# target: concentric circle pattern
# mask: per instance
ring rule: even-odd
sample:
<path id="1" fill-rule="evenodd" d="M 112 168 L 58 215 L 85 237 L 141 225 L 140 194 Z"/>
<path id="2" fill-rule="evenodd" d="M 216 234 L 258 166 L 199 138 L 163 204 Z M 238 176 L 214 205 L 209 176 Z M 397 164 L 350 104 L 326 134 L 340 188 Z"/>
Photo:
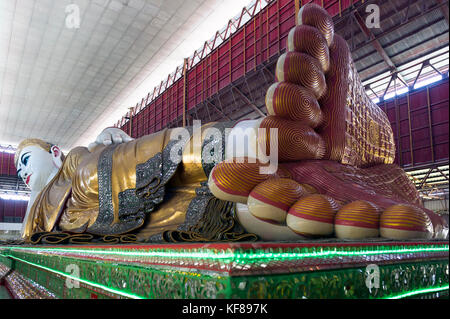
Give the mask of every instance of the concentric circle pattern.
<path id="1" fill-rule="evenodd" d="M 317 100 L 311 91 L 303 87 L 293 84 L 285 82 L 277 82 L 272 85 L 267 92 L 266 97 L 266 104 L 269 115 L 275 115 L 310 126 L 314 128 L 320 125 L 323 119 L 323 114 L 317 101 Z"/>
<path id="2" fill-rule="evenodd" d="M 290 31 L 287 41 L 287 52 L 279 57 L 276 67 L 276 82 L 266 92 L 266 107 L 269 115 L 259 122 L 258 142 L 260 151 L 267 155 L 278 154 L 280 170 L 285 169 L 292 180 L 275 176 L 259 175 L 257 164 L 218 164 L 210 178 L 220 191 L 218 195 L 233 194 L 240 196 L 239 201 L 246 204 L 251 215 L 263 221 L 289 227 L 296 234 L 308 237 L 321 237 L 335 234 L 337 238 L 350 239 L 372 238 L 380 236 L 391 239 L 432 238 L 433 234 L 439 238 L 445 235 L 448 230 L 441 218 L 425 209 L 420 209 L 421 201 L 418 192 L 403 170 L 393 164 L 395 156 L 395 143 L 392 129 L 386 114 L 370 100 L 365 91 L 353 62 L 346 40 L 334 33 L 333 21 L 327 12 L 318 5 L 309 4 L 302 6 L 298 16 L 298 25 Z M 269 226 L 252 218 L 261 225 Z M 223 196 L 224 200 L 234 200 Z"/>
<path id="3" fill-rule="evenodd" d="M 298 183 L 291 179 L 285 178 L 272 178 L 258 185 L 251 191 L 250 196 L 260 201 L 278 208 L 283 210 L 287 212 L 294 203 L 301 197 L 307 194 L 307 191 Z"/>
<path id="4" fill-rule="evenodd" d="M 212 171 L 210 181 L 214 183 L 220 190 L 228 194 L 247 197 L 252 189 L 258 184 L 266 180 L 270 176 L 265 174 L 260 174 L 260 165 L 257 163 L 250 163 L 246 162 L 242 163 L 236 162 L 228 162 L 224 161 L 216 165 Z"/>
<path id="5" fill-rule="evenodd" d="M 249 212 L 255 217 L 262 221 L 274 224 L 285 225 L 287 212 L 290 208 L 299 198 L 307 193 L 300 184 L 291 179 L 283 178 L 272 178 L 256 186 L 249 195 L 247 204 Z"/>
<path id="6" fill-rule="evenodd" d="M 288 213 L 291 215 L 305 219 L 325 223 L 334 224 L 334 219 L 337 212 L 339 208 L 338 205 L 331 197 L 319 194 L 314 194 L 305 196 L 298 200 L 290 209 Z"/>
<path id="7" fill-rule="evenodd" d="M 353 226 L 358 227 L 379 229 L 380 211 L 374 204 L 367 201 L 362 200 L 358 200 L 350 203 L 344 206 L 340 209 L 336 215 L 335 220 L 335 224 L 338 225 Z"/>
<path id="8" fill-rule="evenodd" d="M 287 43 L 288 51 L 302 52 L 310 55 L 319 61 L 323 72 L 326 73 L 330 66 L 330 62 L 329 51 L 327 43 L 325 38 L 317 28 L 306 25 L 301 25 L 294 28 L 289 32 L 288 39 Z"/>
<path id="9" fill-rule="evenodd" d="M 429 233 L 433 231 L 431 220 L 425 212 L 419 208 L 411 205 L 403 204 L 399 204 L 388 207 L 382 214 L 380 221 L 380 228 L 387 228 L 395 230 Z"/>
<path id="10" fill-rule="evenodd" d="M 316 98 L 319 99 L 323 96 L 326 90 L 326 83 L 324 74 L 321 69 L 319 61 L 307 54 L 295 52 L 286 52 L 278 59 L 276 69 L 276 78 L 281 82 L 289 82 L 300 85 L 312 91 Z"/>
<path id="11" fill-rule="evenodd" d="M 332 17 L 328 14 L 329 13 L 317 4 L 309 4 L 302 7 L 298 14 L 298 25 L 309 25 L 314 27 L 318 29 L 322 33 L 326 40 L 329 47 L 333 44 L 334 36 L 334 25 Z"/>
<path id="12" fill-rule="evenodd" d="M 303 197 L 294 204 L 290 209 L 286 218 L 286 224 L 291 230 L 299 235 L 306 237 L 329 236 L 333 234 L 334 230 L 334 217 L 338 209 L 337 203 L 330 197 L 318 194 L 308 195 Z"/>
<path id="13" fill-rule="evenodd" d="M 287 120 L 274 116 L 267 116 L 261 123 L 259 127 L 265 129 L 264 134 L 258 134 L 258 142 L 263 150 L 265 146 L 266 154 L 271 154 L 270 144 L 271 134 L 271 129 L 277 129 L 278 153 L 278 157 L 280 161 L 290 161 L 308 159 L 321 159 L 325 152 L 325 145 L 323 140 L 311 127 Z"/>

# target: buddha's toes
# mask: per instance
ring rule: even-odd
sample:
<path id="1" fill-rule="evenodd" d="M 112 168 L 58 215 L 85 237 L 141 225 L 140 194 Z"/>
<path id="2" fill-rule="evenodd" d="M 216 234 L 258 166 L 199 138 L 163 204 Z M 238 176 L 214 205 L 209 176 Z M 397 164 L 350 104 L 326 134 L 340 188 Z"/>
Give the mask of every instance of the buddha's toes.
<path id="1" fill-rule="evenodd" d="M 368 98 L 353 65 L 349 49 L 344 39 L 334 33 L 334 27 L 332 19 L 326 11 L 317 5 L 309 4 L 302 7 L 298 16 L 298 25 L 290 31 L 287 42 L 287 52 L 279 57 L 276 69 L 276 82 L 268 90 L 266 96 L 266 105 L 269 116 L 262 121 L 260 126 L 266 132 L 259 137 L 259 141 L 268 155 L 270 151 L 270 128 L 278 128 L 278 156 L 280 161 L 287 161 L 309 159 L 331 159 L 342 163 L 364 167 L 369 165 L 393 163 L 395 154 L 394 138 L 388 119 L 384 112 Z"/>
<path id="2" fill-rule="evenodd" d="M 281 164 L 274 175 L 261 174 L 258 168 L 260 163 L 239 163 L 223 162 L 218 164 L 210 174 L 209 185 L 213 194 L 220 199 L 246 204 L 249 214 L 254 218 L 255 224 L 277 227 L 281 226 L 302 237 L 328 237 L 333 236 L 344 239 L 357 239 L 379 237 L 394 239 L 427 238 L 441 238 L 446 236 L 444 221 L 437 215 L 421 207 L 417 192 L 405 173 L 396 165 L 384 164 L 364 169 L 341 164 L 334 161 L 320 160 L 303 161 Z M 251 231 L 258 233 L 258 226 Z M 257 234 L 264 238 L 264 232 Z M 270 239 L 284 239 L 269 236 Z"/>

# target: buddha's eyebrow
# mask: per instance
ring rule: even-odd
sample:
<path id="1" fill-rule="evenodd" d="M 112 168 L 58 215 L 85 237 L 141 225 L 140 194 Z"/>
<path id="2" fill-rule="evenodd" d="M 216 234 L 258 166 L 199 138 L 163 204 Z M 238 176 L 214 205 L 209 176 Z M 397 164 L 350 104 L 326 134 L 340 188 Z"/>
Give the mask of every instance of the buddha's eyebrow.
<path id="1" fill-rule="evenodd" d="M 21 162 L 23 162 L 24 156 L 30 153 L 31 152 L 27 152 L 23 154 L 22 154 L 21 158 Z"/>

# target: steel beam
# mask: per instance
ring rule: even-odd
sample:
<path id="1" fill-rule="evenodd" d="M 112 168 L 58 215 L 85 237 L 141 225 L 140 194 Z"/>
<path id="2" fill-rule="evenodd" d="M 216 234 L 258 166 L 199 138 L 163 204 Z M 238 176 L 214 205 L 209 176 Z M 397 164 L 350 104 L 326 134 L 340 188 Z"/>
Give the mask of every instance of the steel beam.
<path id="1" fill-rule="evenodd" d="M 436 169 L 445 179 L 447 179 L 448 182 L 449 180 L 449 176 L 447 175 L 443 172 L 442 173 L 442 169 L 441 171 L 437 166 Z"/>
<path id="2" fill-rule="evenodd" d="M 390 69 L 391 72 L 396 72 L 399 78 L 402 82 L 406 83 L 406 82 L 398 72 L 397 68 L 380 43 L 375 37 L 373 33 L 368 29 L 359 13 L 355 10 L 353 13 L 355 20 L 363 33 L 372 41 L 373 39 L 372 44 L 376 50 L 381 56 Z"/>
<path id="3" fill-rule="evenodd" d="M 226 118 L 231 121 L 233 120 L 229 117 L 229 116 L 224 113 L 216 106 L 211 102 L 209 100 L 205 100 L 205 102 L 212 106 L 222 117 Z"/>
<path id="4" fill-rule="evenodd" d="M 418 187 L 419 190 L 421 190 L 426 183 L 426 181 L 429 176 L 434 169 L 435 168 L 430 168 L 427 173 L 423 178 L 419 186 Z"/>
<path id="5" fill-rule="evenodd" d="M 448 1 L 442 0 L 438 0 L 436 1 L 440 4 L 444 4 L 440 7 L 440 9 L 443 15 L 447 22 L 447 25 L 449 25 L 449 10 Z"/>
<path id="6" fill-rule="evenodd" d="M 361 49 L 375 41 L 377 41 L 381 38 L 391 33 L 396 30 L 405 26 L 411 23 L 433 11 L 439 8 L 445 7 L 445 3 L 442 3 L 429 8 L 425 11 L 418 14 L 412 17 L 408 17 L 407 20 L 403 21 L 395 26 L 379 34 L 373 38 L 365 42 L 352 50 L 352 53 L 357 51 Z M 424 26 L 422 26 L 422 29 L 439 22 L 439 20 L 438 20 L 431 23 L 429 23 Z M 385 18 L 383 16 L 382 20 L 389 19 L 390 19 L 397 14 L 392 15 Z M 354 61 L 355 62 L 359 61 L 362 58 L 366 57 L 364 56 L 363 56 L 359 59 Z M 350 39 L 344 39 L 347 41 Z"/>
<path id="7" fill-rule="evenodd" d="M 236 87 L 234 85 L 232 88 L 243 98 L 246 103 L 251 107 L 259 114 L 263 117 L 267 116 L 251 101 Z"/>

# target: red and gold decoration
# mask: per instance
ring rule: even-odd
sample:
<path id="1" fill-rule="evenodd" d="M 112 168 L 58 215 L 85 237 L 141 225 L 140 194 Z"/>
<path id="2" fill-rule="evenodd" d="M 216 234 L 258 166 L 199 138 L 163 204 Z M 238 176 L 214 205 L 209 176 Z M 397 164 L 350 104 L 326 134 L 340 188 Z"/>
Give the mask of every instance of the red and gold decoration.
<path id="1" fill-rule="evenodd" d="M 297 19 L 298 25 L 307 25 L 311 26 L 315 28 L 321 32 L 325 38 L 329 47 L 333 44 L 335 36 L 334 31 L 334 25 L 332 17 L 325 10 L 319 6 L 315 4 L 309 4 L 302 7 L 299 12 Z"/>
<path id="2" fill-rule="evenodd" d="M 252 189 L 258 184 L 266 180 L 268 176 L 260 173 L 259 166 L 257 163 L 249 163 L 247 159 L 242 159 L 243 163 L 231 162 L 222 162 L 215 166 L 210 175 L 209 187 L 213 193 L 222 193 L 222 196 L 227 198 L 227 200 L 244 203 L 247 204 L 247 199 Z"/>
<path id="3" fill-rule="evenodd" d="M 353 239 L 374 238 L 379 236 L 379 231 L 380 209 L 370 202 L 359 200 L 350 203 L 342 207 L 335 216 L 335 232 L 337 238 L 348 239 Z"/>
<path id="4" fill-rule="evenodd" d="M 250 212 L 259 219 L 271 223 L 280 224 L 284 224 L 286 220 L 286 215 L 292 205 L 301 197 L 307 194 L 309 192 L 298 183 L 290 179 L 284 178 L 272 178 L 256 186 L 249 195 L 247 204 Z"/>
<path id="5" fill-rule="evenodd" d="M 326 84 L 325 77 L 321 69 L 321 66 L 316 59 L 305 53 L 293 52 L 288 52 L 279 57 L 276 69 L 276 77 L 279 82 L 288 82 L 300 85 L 311 91 L 317 99 L 320 99 L 324 94 L 326 90 Z"/>
<path id="6" fill-rule="evenodd" d="M 429 238 L 433 237 L 433 225 L 428 215 L 424 211 L 417 207 L 411 205 L 399 204 L 388 207 L 381 216 L 380 223 L 380 231 L 382 237 L 396 239 L 400 240 L 404 239 L 421 238 Z"/>
<path id="7" fill-rule="evenodd" d="M 269 115 L 273 115 L 293 121 L 295 121 L 303 125 L 310 126 L 312 129 L 317 127 L 323 122 L 323 114 L 317 101 L 311 91 L 301 86 L 286 82 L 278 82 L 269 87 L 266 96 L 266 105 Z"/>
<path id="8" fill-rule="evenodd" d="M 334 230 L 334 218 L 338 208 L 338 204 L 330 197 L 318 194 L 312 194 L 314 195 L 305 196 L 300 199 L 290 208 L 286 221 L 288 227 L 296 233 L 305 237 L 318 236 L 329 236 L 333 234 Z"/>
<path id="9" fill-rule="evenodd" d="M 298 15 L 298 25 L 290 31 L 287 42 L 287 52 L 279 57 L 276 69 L 276 82 L 267 90 L 266 103 L 269 116 L 262 120 L 259 128 L 265 129 L 265 134 L 259 135 L 259 143 L 267 156 L 271 154 L 270 143 L 273 139 L 269 129 L 278 129 L 278 149 L 279 167 L 289 173 L 291 179 L 298 183 L 305 183 L 313 187 L 319 195 L 302 198 L 289 209 L 286 221 L 288 227 L 296 233 L 311 236 L 329 236 L 333 234 L 342 239 L 361 239 L 381 236 L 394 239 L 411 238 L 447 238 L 448 226 L 445 220 L 436 214 L 423 208 L 418 192 L 402 169 L 393 164 L 395 153 L 394 137 L 386 114 L 367 97 L 351 57 L 346 41 L 334 32 L 333 21 L 326 11 L 313 3 L 302 7 Z M 278 186 L 278 197 L 281 201 L 285 192 L 284 186 Z M 330 203 L 339 204 L 342 208 L 335 217 L 336 211 Z M 271 190 L 272 203 L 276 197 L 277 190 Z M 280 213 L 276 219 L 276 224 L 283 224 Z M 329 205 L 326 209 L 324 198 L 330 199 Z M 415 223 L 419 223 L 422 228 L 415 230 Z M 259 191 L 259 185 L 255 184 L 254 189 Z M 268 211 L 263 216 L 271 216 Z M 254 198 L 248 198 L 253 204 Z"/>
<path id="10" fill-rule="evenodd" d="M 277 134 L 279 147 L 278 148 L 278 158 L 282 161 L 296 161 L 308 159 L 322 159 L 325 153 L 325 146 L 324 141 L 311 127 L 299 123 L 274 116 L 268 116 L 260 123 L 260 128 L 264 129 L 264 133 L 258 136 L 260 145 L 265 145 L 266 155 L 271 155 L 271 150 L 270 146 L 271 140 L 271 128 L 278 128 Z"/>
<path id="11" fill-rule="evenodd" d="M 308 54 L 319 61 L 323 72 L 326 73 L 328 72 L 330 65 L 329 50 L 327 42 L 324 36 L 317 28 L 305 24 L 294 27 L 289 33 L 287 45 L 288 51 L 293 52 L 303 52 Z M 303 40 L 308 39 L 308 42 Z"/>

